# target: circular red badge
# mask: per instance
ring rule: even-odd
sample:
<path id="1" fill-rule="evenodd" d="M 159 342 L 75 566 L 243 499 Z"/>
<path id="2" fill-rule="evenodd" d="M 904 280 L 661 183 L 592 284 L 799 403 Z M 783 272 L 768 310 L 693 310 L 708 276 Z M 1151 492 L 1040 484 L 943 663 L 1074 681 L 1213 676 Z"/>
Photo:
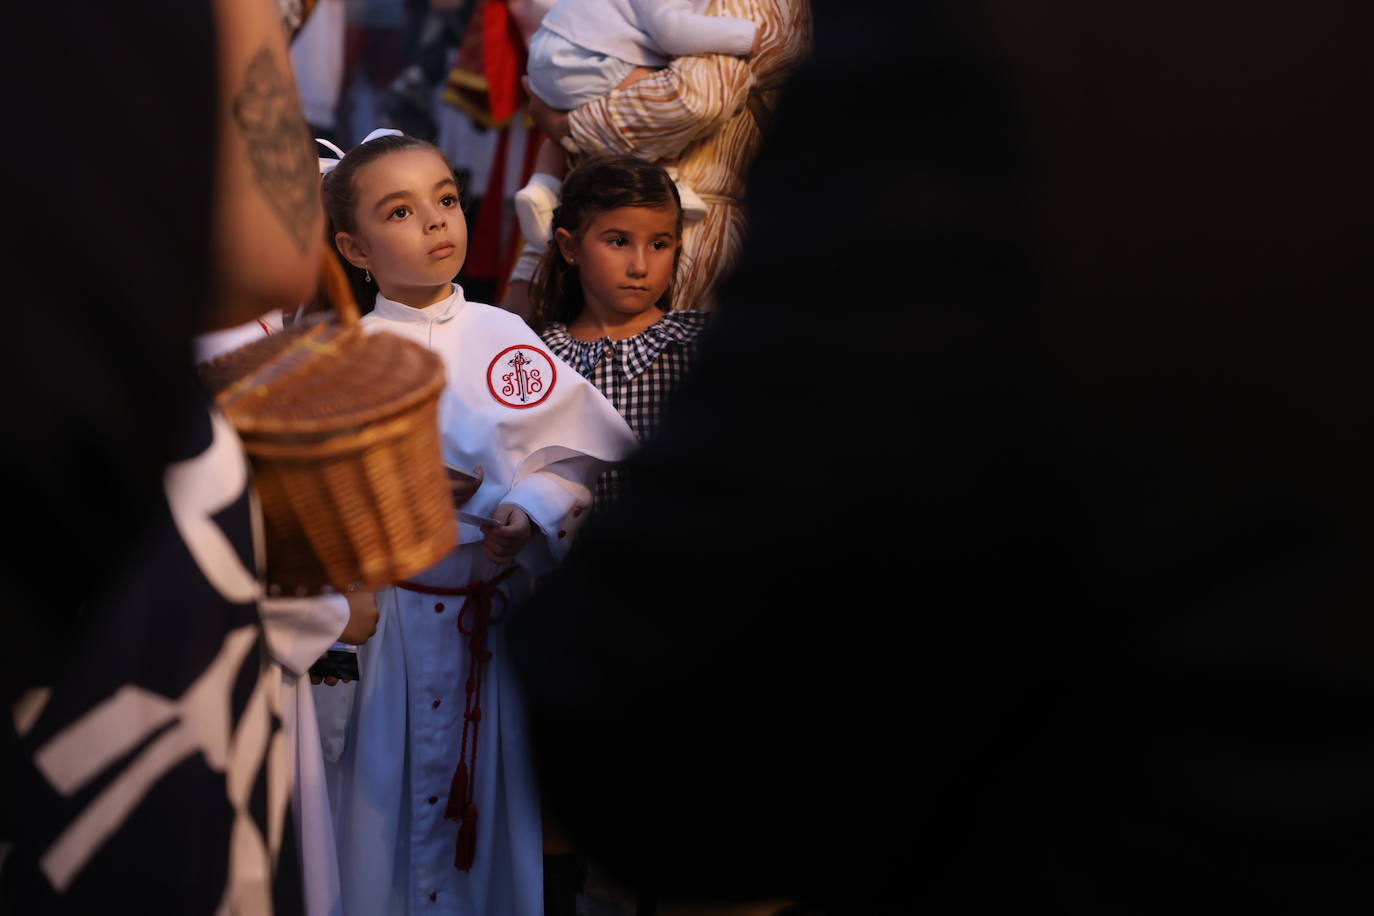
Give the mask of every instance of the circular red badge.
<path id="1" fill-rule="evenodd" d="M 556 369 L 553 359 L 537 347 L 518 345 L 503 349 L 490 363 L 487 373 L 488 386 L 494 398 L 508 407 L 524 409 L 535 406 L 544 401 L 551 393 L 556 382 Z"/>

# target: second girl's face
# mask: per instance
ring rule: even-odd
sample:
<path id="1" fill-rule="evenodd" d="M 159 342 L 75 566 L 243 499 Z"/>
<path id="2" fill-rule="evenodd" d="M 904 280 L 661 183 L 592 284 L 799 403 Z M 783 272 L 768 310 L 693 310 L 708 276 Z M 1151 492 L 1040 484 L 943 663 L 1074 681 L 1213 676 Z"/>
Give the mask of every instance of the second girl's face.
<path id="1" fill-rule="evenodd" d="M 408 149 L 387 154 L 359 169 L 355 176 L 357 196 L 356 233 L 340 233 L 339 245 L 351 262 L 370 271 L 384 296 L 419 308 L 448 295 L 448 285 L 464 264 L 468 232 L 459 201 L 459 190 L 445 161 L 430 149 Z"/>
<path id="2" fill-rule="evenodd" d="M 680 242 L 677 232 L 677 209 L 671 206 L 655 207 L 630 206 L 596 213 L 576 238 L 559 229 L 559 246 L 566 257 L 573 259 L 578 267 L 587 310 L 603 320 L 639 315 L 653 308 L 672 281 L 674 261 Z"/>

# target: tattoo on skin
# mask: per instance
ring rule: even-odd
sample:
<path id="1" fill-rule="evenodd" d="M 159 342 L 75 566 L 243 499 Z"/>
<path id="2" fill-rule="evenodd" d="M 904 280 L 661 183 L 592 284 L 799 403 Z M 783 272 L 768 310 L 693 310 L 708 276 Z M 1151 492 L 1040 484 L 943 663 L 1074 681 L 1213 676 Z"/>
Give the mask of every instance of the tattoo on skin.
<path id="1" fill-rule="evenodd" d="M 321 206 L 319 198 L 318 160 L 313 153 L 313 141 L 300 109 L 293 83 L 277 66 L 270 50 L 265 46 L 254 56 L 247 69 L 243 88 L 233 100 L 233 114 L 245 140 L 256 182 L 289 232 L 304 253 L 317 229 Z"/>

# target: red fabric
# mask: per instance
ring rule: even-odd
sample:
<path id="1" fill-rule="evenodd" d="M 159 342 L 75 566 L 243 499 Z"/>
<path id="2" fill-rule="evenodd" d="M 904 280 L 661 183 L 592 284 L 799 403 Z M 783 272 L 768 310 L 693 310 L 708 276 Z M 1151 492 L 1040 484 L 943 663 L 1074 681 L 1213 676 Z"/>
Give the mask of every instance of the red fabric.
<path id="1" fill-rule="evenodd" d="M 478 123 L 486 127 L 503 127 L 525 105 L 526 97 L 520 81 L 526 66 L 527 53 L 521 32 L 511 14 L 506 0 L 479 0 L 475 23 L 465 33 L 447 83 L 446 100 L 471 114 Z"/>
<path id="2" fill-rule="evenodd" d="M 482 194 L 482 205 L 471 234 L 465 268 L 469 278 L 499 280 L 497 302 L 504 294 L 504 286 L 518 251 L 518 225 L 513 222 L 508 236 L 503 242 L 502 235 L 510 120 L 528 101 L 520 82 L 526 66 L 527 53 L 522 36 L 505 0 L 482 0 L 479 10 L 480 28 L 468 30 L 454 68 L 472 73 L 479 67 L 486 84 L 485 92 L 450 78 L 448 91 L 456 97 L 452 101 L 469 110 L 480 123 L 491 125 L 500 132 L 487 185 Z M 533 156 L 527 147 L 521 182 L 527 181 L 532 168 Z"/>
<path id="3" fill-rule="evenodd" d="M 482 10 L 482 43 L 483 71 L 487 79 L 491 118 L 499 124 L 505 121 L 524 105 L 524 93 L 519 81 L 526 67 L 526 53 L 521 36 L 511 15 L 506 0 L 487 0 Z"/>

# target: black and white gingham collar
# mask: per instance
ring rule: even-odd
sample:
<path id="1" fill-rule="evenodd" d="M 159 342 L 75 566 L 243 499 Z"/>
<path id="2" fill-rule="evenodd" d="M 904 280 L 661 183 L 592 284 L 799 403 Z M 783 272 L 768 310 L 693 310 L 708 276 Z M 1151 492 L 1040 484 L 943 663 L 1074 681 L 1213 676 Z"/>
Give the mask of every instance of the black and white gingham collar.
<path id="1" fill-rule="evenodd" d="M 638 334 L 618 341 L 605 337 L 592 341 L 579 341 L 570 336 L 565 325 L 558 323 L 550 324 L 542 336 L 551 348 L 581 375 L 588 376 L 609 347 L 613 347 L 618 355 L 623 356 L 622 365 L 626 376 L 633 379 L 650 367 L 663 351 L 673 344 L 686 344 L 694 340 L 706 326 L 711 316 L 708 312 L 697 310 L 671 310 L 658 321 Z"/>

